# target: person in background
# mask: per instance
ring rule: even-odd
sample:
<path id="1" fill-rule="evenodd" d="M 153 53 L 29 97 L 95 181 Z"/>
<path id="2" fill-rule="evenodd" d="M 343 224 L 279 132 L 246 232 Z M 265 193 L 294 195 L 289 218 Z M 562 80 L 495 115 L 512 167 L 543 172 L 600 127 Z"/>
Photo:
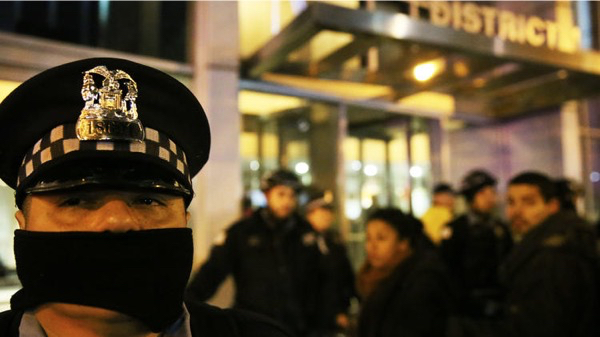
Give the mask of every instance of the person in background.
<path id="1" fill-rule="evenodd" d="M 513 231 L 522 237 L 500 269 L 501 280 L 507 292 L 503 307 L 505 315 L 501 324 L 491 329 L 494 336 L 513 337 L 563 336 L 584 337 L 599 336 L 598 323 L 600 316 L 598 298 L 598 256 L 595 249 L 594 235 L 589 226 L 572 212 L 561 212 L 555 184 L 544 174 L 537 172 L 524 172 L 511 179 L 508 185 L 508 200 L 506 212 Z"/>
<path id="2" fill-rule="evenodd" d="M 220 285 L 228 275 L 232 274 L 236 288 L 234 307 L 260 313 L 270 317 L 285 325 L 298 336 L 305 336 L 319 327 L 316 321 L 317 298 L 325 278 L 316 237 L 309 223 L 296 213 L 297 203 L 297 196 L 302 186 L 297 176 L 289 170 L 279 169 L 264 176 L 261 182 L 261 188 L 266 197 L 267 206 L 256 210 L 248 217 L 243 218 L 229 227 L 226 232 L 218 237 L 207 260 L 193 277 L 187 289 L 186 299 L 191 302 L 203 302 L 212 297 Z"/>
<path id="3" fill-rule="evenodd" d="M 156 69 L 123 59 L 93 58 L 68 63 L 46 70 L 21 84 L 0 105 L 0 178 L 15 191 L 16 217 L 20 229 L 15 231 L 14 246 L 17 273 L 23 287 L 11 297 L 11 310 L 0 313 L 0 337 L 189 337 L 290 336 L 271 320 L 235 310 L 223 310 L 200 303 L 184 303 L 184 291 L 191 272 L 193 255 L 192 229 L 187 227 L 190 216 L 187 210 L 193 196 L 192 179 L 208 161 L 211 140 L 209 125 L 204 111 L 197 99 L 181 82 Z"/>
<path id="4" fill-rule="evenodd" d="M 507 226 L 495 217 L 493 213 L 496 206 L 496 179 L 486 171 L 480 170 L 473 170 L 464 177 L 460 190 L 468 205 L 467 213 L 448 223 L 448 237 L 441 241 L 440 251 L 460 291 L 462 313 L 473 318 L 480 319 L 492 317 L 497 313 L 499 301 L 501 294 L 497 274 L 498 267 L 503 259 L 507 256 L 512 246 L 512 240 L 510 232 Z"/>
<path id="5" fill-rule="evenodd" d="M 337 336 L 339 332 L 346 331 L 349 327 L 349 311 L 352 299 L 356 297 L 355 290 L 354 272 L 344 244 L 339 233 L 331 228 L 335 217 L 331 193 L 316 192 L 305 206 L 305 216 L 315 232 L 319 249 L 322 255 L 323 269 L 328 271 L 327 275 L 332 279 L 327 281 L 328 286 L 319 297 L 320 303 L 318 303 L 319 311 L 317 315 L 322 330 L 317 334 L 310 335 L 316 337 Z"/>
<path id="6" fill-rule="evenodd" d="M 433 245 L 423 232 L 422 225 L 417 219 L 395 208 L 386 208 L 376 210 L 368 216 L 366 224 L 366 247 L 367 259 L 357 275 L 357 289 L 362 302 L 358 322 L 358 337 L 423 336 L 446 336 L 447 327 L 454 314 L 455 297 L 445 266 L 438 256 Z"/>
<path id="7" fill-rule="evenodd" d="M 560 209 L 563 211 L 574 212 L 572 213 L 578 214 L 577 209 L 577 202 L 579 197 L 582 193 L 582 188 L 576 184 L 573 180 L 565 178 L 559 178 L 554 181 L 556 192 L 556 197 L 559 202 Z"/>
<path id="8" fill-rule="evenodd" d="M 251 216 L 254 210 L 253 208 L 252 201 L 251 197 L 245 194 L 241 201 L 241 216 L 242 218 Z"/>
<path id="9" fill-rule="evenodd" d="M 444 232 L 447 224 L 453 219 L 455 199 L 455 192 L 449 184 L 444 183 L 440 183 L 433 188 L 432 205 L 421 218 L 425 232 L 435 245 L 439 245 L 444 236 Z"/>

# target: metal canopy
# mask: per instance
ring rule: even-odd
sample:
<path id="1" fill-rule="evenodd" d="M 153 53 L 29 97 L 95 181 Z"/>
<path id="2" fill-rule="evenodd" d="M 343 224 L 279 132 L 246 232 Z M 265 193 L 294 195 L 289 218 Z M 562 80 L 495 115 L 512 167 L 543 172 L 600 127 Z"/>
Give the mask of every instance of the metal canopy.
<path id="1" fill-rule="evenodd" d="M 243 78 L 259 79 L 266 73 L 294 75 L 312 78 L 332 79 L 389 86 L 394 94 L 377 98 L 377 101 L 393 101 L 423 91 L 431 91 L 449 94 L 455 98 L 457 113 L 497 118 L 510 117 L 557 105 L 568 100 L 588 97 L 600 93 L 600 52 L 586 52 L 566 53 L 503 41 L 499 39 L 435 26 L 426 21 L 414 19 L 405 14 L 382 11 L 355 10 L 317 2 L 310 2 L 305 10 L 242 65 Z M 313 59 L 302 51 L 318 33 L 325 30 L 352 34 L 352 41 L 318 60 Z M 445 60 L 447 70 L 426 83 L 418 83 L 411 76 L 412 67 L 422 62 L 441 57 Z M 371 47 L 377 47 L 380 53 L 386 53 L 388 62 L 380 63 L 376 70 L 370 70 L 364 65 L 349 71 L 342 66 L 346 61 L 358 57 L 364 61 Z M 457 64 L 464 70 L 457 73 Z"/>

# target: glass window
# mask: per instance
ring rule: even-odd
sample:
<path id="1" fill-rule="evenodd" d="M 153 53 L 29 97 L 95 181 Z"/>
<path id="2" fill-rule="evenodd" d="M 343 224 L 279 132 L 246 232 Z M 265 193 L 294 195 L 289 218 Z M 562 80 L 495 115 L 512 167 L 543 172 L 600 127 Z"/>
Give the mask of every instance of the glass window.
<path id="1" fill-rule="evenodd" d="M 187 22 L 187 3 L 179 1 L 104 1 L 0 1 L 0 30 L 5 31 L 83 45 L 103 48 L 173 60 L 182 62 L 186 62 Z"/>

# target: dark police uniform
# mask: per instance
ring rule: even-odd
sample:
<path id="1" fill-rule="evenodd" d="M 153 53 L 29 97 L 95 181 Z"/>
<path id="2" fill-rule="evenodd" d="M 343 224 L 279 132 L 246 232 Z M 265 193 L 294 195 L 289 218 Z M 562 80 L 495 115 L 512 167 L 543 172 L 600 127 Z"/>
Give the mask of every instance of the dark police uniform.
<path id="1" fill-rule="evenodd" d="M 307 222 L 295 214 L 283 221 L 274 220 L 267 209 L 263 208 L 255 211 L 252 215 L 235 223 L 227 229 L 225 239 L 214 246 L 208 259 L 201 267 L 189 286 L 186 295 L 186 300 L 190 302 L 205 301 L 211 297 L 229 273 L 234 277 L 236 289 L 234 307 L 240 308 L 266 315 L 284 324 L 301 336 L 313 329 L 316 323 L 316 300 L 323 275 L 320 264 L 315 234 Z"/>
<path id="2" fill-rule="evenodd" d="M 344 314 L 348 315 L 352 299 L 357 297 L 355 287 L 355 277 L 353 268 L 348 256 L 345 245 L 340 236 L 336 231 L 327 231 L 323 233 L 316 233 L 319 249 L 322 255 L 321 262 L 323 270 L 327 271 L 327 280 L 323 284 L 321 288 L 321 292 L 318 297 L 318 323 L 320 336 L 326 336 L 333 335 L 341 329 L 337 324 L 337 314 Z"/>
<path id="3" fill-rule="evenodd" d="M 199 102 L 187 88 L 169 75 L 152 68 L 126 60 L 109 58 L 98 58 L 77 61 L 47 70 L 20 85 L 0 104 L 0 178 L 16 191 L 16 204 L 21 210 L 26 196 L 52 192 L 68 194 L 72 191 L 93 188 L 127 191 L 148 190 L 182 197 L 187 208 L 193 196 L 191 180 L 207 162 L 210 146 L 210 131 L 206 116 Z M 183 304 L 184 290 L 190 274 L 193 252 L 191 231 L 188 227 L 131 231 L 124 233 L 102 232 L 40 232 L 21 230 L 15 231 L 15 254 L 18 274 L 23 287 L 11 300 L 11 310 L 0 314 L 0 336 L 19 336 L 21 329 L 32 328 L 31 313 L 39 306 L 48 303 L 71 303 L 114 310 L 136 318 L 155 332 L 163 332 L 175 326 L 181 329 L 186 337 L 197 336 L 287 336 L 285 330 L 271 320 L 235 310 L 223 310 L 196 303 Z M 189 326 L 179 326 L 184 317 Z"/>
<path id="4" fill-rule="evenodd" d="M 598 258 L 596 254 L 594 236 L 588 225 L 572 213 L 563 212 L 551 216 L 537 227 L 526 234 L 501 267 L 501 280 L 507 291 L 504 309 L 506 315 L 504 324 L 496 330 L 494 335 L 515 337 L 560 336 L 586 337 L 599 336 L 598 326 L 600 317 L 598 305 L 598 283 L 597 274 Z"/>
<path id="5" fill-rule="evenodd" d="M 512 239 L 507 226 L 492 217 L 485 218 L 471 212 L 454 220 L 447 225 L 451 230 L 452 236 L 441 242 L 441 256 L 445 260 L 452 275 L 458 285 L 461 299 L 461 310 L 466 314 L 472 317 L 479 318 L 492 316 L 497 313 L 497 305 L 501 295 L 497 274 L 499 265 L 508 254 L 512 246 Z"/>

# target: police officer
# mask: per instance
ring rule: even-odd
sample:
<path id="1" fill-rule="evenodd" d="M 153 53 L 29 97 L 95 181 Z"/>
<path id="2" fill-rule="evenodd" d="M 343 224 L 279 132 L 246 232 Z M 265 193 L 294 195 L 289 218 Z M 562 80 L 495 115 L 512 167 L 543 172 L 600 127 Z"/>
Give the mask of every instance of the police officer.
<path id="1" fill-rule="evenodd" d="M 186 210 L 193 196 L 191 179 L 207 162 L 210 145 L 210 130 L 204 111 L 192 93 L 175 79 L 155 69 L 122 59 L 98 58 L 77 61 L 47 70 L 20 85 L 0 104 L 0 178 L 16 192 L 17 218 L 20 229 L 15 232 L 15 253 L 17 272 L 23 287 L 11 298 L 11 310 L 0 314 L 0 335 L 38 337 L 107 336 L 168 337 L 214 336 L 286 336 L 276 323 L 233 311 L 225 311 L 207 306 L 183 302 L 184 291 L 191 269 L 193 250 L 191 229 L 187 228 L 188 214 Z"/>
<path id="2" fill-rule="evenodd" d="M 350 322 L 349 315 L 352 299 L 356 298 L 354 272 L 352 265 L 349 259 L 345 245 L 339 233 L 332 228 L 334 220 L 334 208 L 331 202 L 332 197 L 330 193 L 315 191 L 305 206 L 305 216 L 312 227 L 317 239 L 317 244 L 322 258 L 323 270 L 327 271 L 327 280 L 324 280 L 321 294 L 318 296 L 319 301 L 317 305 L 319 309 L 318 317 L 319 325 L 319 331 L 314 332 L 310 337 L 318 337 L 337 336 L 339 332 L 348 330 Z"/>
<path id="3" fill-rule="evenodd" d="M 261 188 L 266 197 L 267 206 L 256 210 L 251 216 L 242 219 L 232 225 L 217 240 L 208 259 L 200 268 L 188 288 L 186 298 L 191 301 L 204 301 L 210 298 L 229 273 L 233 276 L 236 289 L 234 306 L 267 315 L 284 324 L 300 336 L 309 334 L 315 327 L 317 318 L 316 298 L 319 294 L 324 271 L 320 270 L 320 258 L 316 237 L 308 223 L 296 213 L 297 195 L 301 188 L 300 181 L 294 173 L 281 169 L 266 175 L 261 182 Z"/>
<path id="4" fill-rule="evenodd" d="M 464 196 L 468 205 L 467 213 L 450 222 L 447 226 L 448 230 L 447 237 L 443 240 L 440 246 L 442 257 L 446 262 L 451 273 L 458 284 L 463 314 L 479 319 L 492 316 L 497 313 L 500 290 L 497 277 L 497 270 L 500 263 L 508 253 L 512 245 L 512 240 L 508 227 L 493 216 L 493 211 L 496 205 L 496 179 L 487 172 L 482 170 L 473 170 L 466 175 L 462 182 L 460 191 Z"/>

